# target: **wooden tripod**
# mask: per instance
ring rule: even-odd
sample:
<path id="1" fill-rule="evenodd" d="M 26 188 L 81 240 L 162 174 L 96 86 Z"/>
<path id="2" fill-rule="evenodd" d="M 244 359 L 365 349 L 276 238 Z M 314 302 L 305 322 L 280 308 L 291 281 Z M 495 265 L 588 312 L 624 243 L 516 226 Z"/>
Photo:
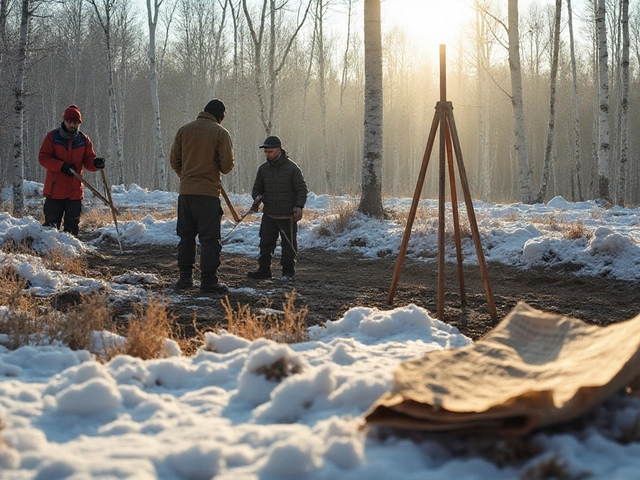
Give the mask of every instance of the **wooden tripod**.
<path id="1" fill-rule="evenodd" d="M 436 104 L 434 116 L 414 195 L 388 296 L 387 303 L 392 304 L 413 225 L 437 131 L 440 126 L 439 145 L 439 189 L 438 276 L 437 317 L 442 320 L 444 316 L 445 282 L 445 187 L 446 180 L 445 167 L 445 157 L 448 166 L 457 261 L 461 304 L 466 305 L 466 295 L 464 283 L 462 253 L 453 156 L 452 149 L 455 153 L 459 175 L 470 226 L 486 295 L 491 318 L 496 319 L 497 315 L 476 219 L 454 118 L 452 102 L 446 101 L 446 45 L 440 45 L 440 101 Z"/>

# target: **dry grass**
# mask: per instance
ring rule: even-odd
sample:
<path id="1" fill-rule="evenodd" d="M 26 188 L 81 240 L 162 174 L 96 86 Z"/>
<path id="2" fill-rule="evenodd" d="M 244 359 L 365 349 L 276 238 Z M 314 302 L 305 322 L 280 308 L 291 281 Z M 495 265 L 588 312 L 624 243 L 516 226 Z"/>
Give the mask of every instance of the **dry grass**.
<path id="1" fill-rule="evenodd" d="M 87 272 L 87 263 L 85 258 L 81 256 L 72 256 L 66 253 L 63 248 L 59 248 L 50 249 L 47 254 L 43 256 L 45 267 L 51 270 L 56 270 L 67 274 L 71 274 L 81 276 L 86 276 Z"/>
<path id="2" fill-rule="evenodd" d="M 547 479 L 566 480 L 574 480 L 579 477 L 576 477 L 570 473 L 567 463 L 561 459 L 558 455 L 554 455 L 537 462 L 523 473 L 520 478 L 522 480 L 543 480 Z"/>
<path id="3" fill-rule="evenodd" d="M 106 357 L 111 358 L 119 354 L 129 355 L 146 360 L 165 357 L 166 340 L 173 338 L 175 319 L 167 310 L 165 301 L 161 298 L 150 298 L 148 305 L 136 305 L 125 332 L 126 341 L 121 345 L 107 348 Z"/>
<path id="4" fill-rule="evenodd" d="M 348 203 L 342 203 L 332 206 L 324 217 L 319 227 L 318 232 L 319 235 L 328 237 L 341 234 L 347 229 L 352 217 L 357 210 L 357 204 L 350 202 Z"/>
<path id="5" fill-rule="evenodd" d="M 293 291 L 286 295 L 286 301 L 283 305 L 283 311 L 280 315 L 272 313 L 260 315 L 254 314 L 247 305 L 237 304 L 237 310 L 233 309 L 227 295 L 222 302 L 226 312 L 225 318 L 227 322 L 227 332 L 251 340 L 259 338 L 266 338 L 282 343 L 296 343 L 308 341 L 308 331 L 306 323 L 307 308 L 303 307 L 297 310 L 294 304 L 296 293 Z"/>
<path id="6" fill-rule="evenodd" d="M 31 237 L 26 237 L 19 241 L 8 237 L 2 245 L 2 251 L 12 255 L 17 255 L 21 254 L 35 256 L 42 258 L 44 267 L 50 270 L 59 271 L 63 273 L 85 276 L 87 268 L 86 259 L 81 256 L 76 256 L 70 255 L 61 247 L 56 247 L 43 254 L 37 252 L 33 250 L 32 246 L 35 240 Z"/>
<path id="7" fill-rule="evenodd" d="M 120 214 L 117 218 L 118 222 L 133 221 L 139 221 L 150 214 L 156 220 L 165 220 L 173 218 L 177 215 L 175 210 L 160 210 L 147 208 L 126 210 L 119 208 Z M 88 229 L 94 229 L 113 224 L 113 218 L 111 210 L 106 208 L 93 208 L 84 212 L 81 219 L 83 228 Z"/>
<path id="8" fill-rule="evenodd" d="M 5 267 L 0 273 L 0 305 L 7 307 L 0 310 L 0 334 L 8 335 L 7 348 L 16 349 L 26 345 L 60 343 L 74 350 L 91 350 L 93 331 L 117 331 L 112 319 L 112 313 L 107 304 L 105 295 L 90 295 L 82 297 L 80 303 L 66 314 L 53 310 L 49 306 L 39 305 L 33 297 L 25 293 L 26 281 L 18 276 L 11 268 Z M 174 317 L 170 315 L 162 299 L 152 298 L 146 306 L 136 306 L 123 335 L 127 339 L 121 345 L 105 347 L 105 352 L 92 352 L 101 354 L 107 360 L 119 354 L 131 355 L 145 360 L 164 357 L 166 339 L 173 338 L 176 327 Z M 195 351 L 195 347 L 187 345 L 191 351 Z"/>
<path id="9" fill-rule="evenodd" d="M 565 226 L 564 235 L 566 239 L 571 240 L 576 240 L 582 238 L 586 238 L 588 239 L 592 237 L 592 233 L 585 230 L 583 222 L 577 222 Z"/>
<path id="10" fill-rule="evenodd" d="M 111 320 L 112 314 L 106 303 L 106 299 L 105 295 L 89 295 L 83 296 L 79 305 L 73 310 L 69 312 L 57 328 L 59 340 L 73 350 L 90 350 L 92 341 L 93 331 L 102 331 L 112 325 Z"/>
<path id="11" fill-rule="evenodd" d="M 0 273 L 0 304 L 8 307 L 0 312 L 0 333 L 8 335 L 7 348 L 16 349 L 26 345 L 39 344 L 45 345 L 59 342 L 75 350 L 90 350 L 93 330 L 103 330 L 110 316 L 104 296 L 84 296 L 76 309 L 65 315 L 46 306 L 41 305 L 30 295 L 25 293 L 26 281 L 15 274 L 11 268 L 4 268 Z"/>

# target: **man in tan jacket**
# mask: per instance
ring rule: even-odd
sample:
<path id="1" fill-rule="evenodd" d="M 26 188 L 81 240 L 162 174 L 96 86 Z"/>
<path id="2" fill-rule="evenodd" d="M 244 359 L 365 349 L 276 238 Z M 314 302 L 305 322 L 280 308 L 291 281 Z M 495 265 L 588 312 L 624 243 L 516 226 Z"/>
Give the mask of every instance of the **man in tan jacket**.
<path id="1" fill-rule="evenodd" d="M 185 289 L 193 287 L 193 279 L 192 275 L 196 254 L 196 235 L 200 243 L 200 291 L 206 293 L 227 293 L 227 286 L 219 282 L 217 271 L 220 265 L 221 241 L 221 225 L 222 210 L 220 201 L 221 187 L 221 175 L 229 173 L 234 167 L 233 144 L 229 133 L 221 124 L 224 118 L 225 107 L 222 101 L 215 99 L 209 102 L 195 120 L 183 126 L 178 130 L 171 151 L 170 163 L 180 180 L 177 215 L 177 233 L 180 238 L 177 255 L 180 277 L 176 284 L 176 289 Z"/>

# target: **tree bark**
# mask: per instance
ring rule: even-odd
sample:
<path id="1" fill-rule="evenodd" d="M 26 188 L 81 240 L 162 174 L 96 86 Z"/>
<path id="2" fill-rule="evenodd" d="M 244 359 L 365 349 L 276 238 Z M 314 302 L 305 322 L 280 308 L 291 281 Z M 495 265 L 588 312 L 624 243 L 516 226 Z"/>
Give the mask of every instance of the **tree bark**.
<path id="1" fill-rule="evenodd" d="M 620 130 L 621 142 L 619 174 L 618 196 L 617 201 L 618 205 L 624 206 L 626 201 L 627 163 L 628 159 L 628 117 L 629 103 L 628 99 L 629 91 L 629 51 L 630 47 L 629 32 L 629 0 L 621 0 L 621 10 L 622 16 L 621 20 L 623 41 L 621 63 L 621 82 L 622 80 Z"/>
<path id="2" fill-rule="evenodd" d="M 151 0 L 146 1 L 147 6 L 149 34 L 149 61 L 150 83 L 150 90 L 152 106 L 154 114 L 154 146 L 156 165 L 156 187 L 160 190 L 166 190 L 167 184 L 165 153 L 162 138 L 161 120 L 158 91 L 158 79 L 156 59 L 156 30 L 159 13 L 163 0 L 153 0 L 153 5 Z"/>
<path id="3" fill-rule="evenodd" d="M 33 13 L 30 9 L 30 0 L 22 0 L 21 6 L 20 36 L 15 68 L 15 82 L 14 93 L 15 97 L 14 116 L 14 137 L 13 154 L 14 158 L 13 199 L 13 215 L 21 218 L 24 214 L 24 198 L 23 183 L 24 171 L 23 138 L 24 124 L 23 120 L 24 112 L 24 89 L 27 49 L 29 37 L 29 27 L 30 19 Z"/>
<path id="4" fill-rule="evenodd" d="M 525 115 L 523 101 L 523 94 L 519 42 L 519 33 L 518 4 L 517 0 L 509 0 L 509 11 L 508 15 L 509 19 L 508 38 L 509 36 L 509 64 L 511 76 L 511 83 L 512 91 L 511 96 L 513 112 L 515 144 L 514 143 L 518 168 L 518 175 L 521 201 L 526 204 L 532 204 L 534 201 L 532 190 L 532 173 L 529 161 L 526 138 Z"/>
<path id="5" fill-rule="evenodd" d="M 606 9 L 605 0 L 598 0 L 598 5 L 596 19 L 598 51 L 599 92 L 598 137 L 598 194 L 600 199 L 608 203 L 611 201 L 609 184 L 610 167 L 609 169 L 610 149 L 609 102 L 608 57 L 606 18 Z"/>
<path id="6" fill-rule="evenodd" d="M 365 58 L 365 90 L 364 99 L 365 105 L 362 180 L 362 188 L 361 197 L 358 209 L 361 213 L 381 219 L 383 215 L 382 198 L 383 127 L 382 51 L 380 5 L 380 0 L 364 0 L 364 36 Z"/>
<path id="7" fill-rule="evenodd" d="M 537 203 L 543 203 L 546 197 L 549 178 L 551 171 L 551 166 L 553 159 L 556 133 L 555 129 L 556 113 L 556 94 L 559 50 L 561 14 L 562 8 L 562 0 L 556 0 L 554 28 L 553 33 L 553 47 L 551 64 L 550 79 L 549 114 L 547 138 L 546 143 L 543 170 L 540 188 L 536 199 Z"/>
<path id="8" fill-rule="evenodd" d="M 568 22 L 569 35 L 570 57 L 572 76 L 573 89 L 572 100 L 573 114 L 574 156 L 575 176 L 578 198 L 579 201 L 584 201 L 584 196 L 582 183 L 581 166 L 580 141 L 580 130 L 578 94 L 578 86 L 575 47 L 573 28 L 573 21 L 571 0 L 567 0 Z"/>

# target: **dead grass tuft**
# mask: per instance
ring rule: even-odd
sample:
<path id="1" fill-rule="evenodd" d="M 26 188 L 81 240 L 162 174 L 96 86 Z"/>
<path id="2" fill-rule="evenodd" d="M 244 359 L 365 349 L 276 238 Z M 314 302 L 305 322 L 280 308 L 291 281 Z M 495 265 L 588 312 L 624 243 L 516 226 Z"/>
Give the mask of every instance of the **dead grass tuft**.
<path id="1" fill-rule="evenodd" d="M 166 339 L 173 339 L 173 332 L 175 325 L 175 317 L 168 312 L 166 302 L 161 298 L 150 298 L 147 305 L 136 305 L 132 315 L 129 320 L 125 335 L 126 341 L 121 345 L 113 348 L 106 352 L 109 358 L 119 354 L 124 354 L 146 360 L 165 357 Z"/>
<path id="2" fill-rule="evenodd" d="M 81 276 L 86 276 L 87 270 L 87 260 L 82 256 L 73 256 L 66 253 L 63 248 L 57 247 L 50 250 L 43 258 L 45 267 L 51 270 L 56 270 L 67 274 L 71 274 Z"/>
<path id="3" fill-rule="evenodd" d="M 257 374 L 265 376 L 267 380 L 279 383 L 282 379 L 302 372 L 301 366 L 297 364 L 293 364 L 288 358 L 280 358 L 270 365 L 263 365 L 253 371 Z"/>
<path id="4" fill-rule="evenodd" d="M 106 303 L 106 296 L 104 295 L 93 295 L 83 296 L 81 301 L 77 308 L 69 312 L 64 319 L 64 323 L 59 326 L 59 340 L 73 350 L 91 350 L 93 333 L 95 331 L 99 332 L 111 326 L 111 320 L 112 314 Z"/>
<path id="5" fill-rule="evenodd" d="M 577 478 L 569 472 L 567 463 L 557 455 L 550 456 L 552 457 L 542 459 L 526 470 L 521 476 L 521 480 L 543 480 L 547 479 L 566 480 L 574 480 Z"/>
<path id="6" fill-rule="evenodd" d="M 591 233 L 586 231 L 582 222 L 578 222 L 567 225 L 564 232 L 565 234 L 565 238 L 569 240 L 576 240 L 582 238 L 589 238 L 593 235 Z"/>
<path id="7" fill-rule="evenodd" d="M 2 251 L 8 254 L 15 255 L 21 254 L 25 255 L 36 256 L 42 258 L 45 268 L 58 271 L 69 274 L 73 274 L 85 277 L 87 266 L 85 258 L 81 256 L 74 256 L 69 254 L 61 247 L 55 247 L 43 254 L 36 252 L 33 248 L 34 238 L 28 236 L 19 241 L 13 238 L 7 238 L 2 245 Z"/>
<path id="8" fill-rule="evenodd" d="M 308 340 L 308 331 L 306 323 L 306 317 L 309 310 L 305 307 L 296 310 L 294 303 L 296 294 L 295 290 L 285 296 L 286 301 L 283 305 L 283 310 L 281 314 L 269 313 L 261 315 L 254 314 L 247 305 L 237 304 L 237 310 L 233 309 L 227 296 L 222 300 L 222 304 L 226 311 L 227 331 L 232 334 L 251 340 L 259 338 L 266 338 L 282 343 L 298 343 Z"/>
<path id="9" fill-rule="evenodd" d="M 7 335 L 8 339 L 5 345 L 10 349 L 17 349 L 26 345 L 47 345 L 59 342 L 74 350 L 91 349 L 92 333 L 95 330 L 103 330 L 108 323 L 110 313 L 106 306 L 105 297 L 92 295 L 83 297 L 76 310 L 70 311 L 66 315 L 38 303 L 34 297 L 24 292 L 26 281 L 15 274 L 10 267 L 5 267 L 0 273 L 0 304 L 7 308 L 0 310 L 0 333 Z"/>
<path id="10" fill-rule="evenodd" d="M 346 230 L 353 216 L 357 210 L 357 204 L 350 202 L 348 203 L 342 203 L 335 205 L 328 211 L 326 216 L 322 220 L 318 230 L 319 235 L 328 237 L 341 234 Z"/>

